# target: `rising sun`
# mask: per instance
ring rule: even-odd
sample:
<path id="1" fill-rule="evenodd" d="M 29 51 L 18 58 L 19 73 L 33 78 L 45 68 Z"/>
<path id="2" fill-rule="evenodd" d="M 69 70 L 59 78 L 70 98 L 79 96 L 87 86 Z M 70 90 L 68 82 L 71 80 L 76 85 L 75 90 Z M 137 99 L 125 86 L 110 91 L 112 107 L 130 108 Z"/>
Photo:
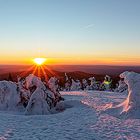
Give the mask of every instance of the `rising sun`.
<path id="1" fill-rule="evenodd" d="M 34 61 L 34 63 L 39 66 L 43 65 L 46 61 L 46 58 L 36 58 L 32 60 Z"/>

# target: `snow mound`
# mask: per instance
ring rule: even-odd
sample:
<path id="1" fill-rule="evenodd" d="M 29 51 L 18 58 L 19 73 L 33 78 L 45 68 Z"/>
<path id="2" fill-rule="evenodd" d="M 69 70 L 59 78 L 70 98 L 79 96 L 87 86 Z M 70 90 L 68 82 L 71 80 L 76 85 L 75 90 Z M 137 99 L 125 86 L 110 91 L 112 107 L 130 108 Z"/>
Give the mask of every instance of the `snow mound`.
<path id="1" fill-rule="evenodd" d="M 140 74 L 133 72 L 127 72 L 127 71 L 123 73 L 120 76 L 120 78 L 124 78 L 124 82 L 127 84 L 128 88 L 128 94 L 129 92 L 128 96 L 125 101 L 124 101 L 118 105 L 113 106 L 113 105 L 104 112 L 106 112 L 115 116 L 119 117 L 136 118 L 140 118 Z"/>

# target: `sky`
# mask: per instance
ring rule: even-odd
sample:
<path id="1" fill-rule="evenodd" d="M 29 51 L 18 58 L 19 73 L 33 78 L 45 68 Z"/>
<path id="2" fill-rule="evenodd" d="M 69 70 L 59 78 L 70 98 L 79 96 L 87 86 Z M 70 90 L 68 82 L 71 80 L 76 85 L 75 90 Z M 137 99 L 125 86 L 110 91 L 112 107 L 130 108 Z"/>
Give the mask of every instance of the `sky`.
<path id="1" fill-rule="evenodd" d="M 72 64 L 77 65 L 81 64 L 86 65 L 140 65 L 140 0 L 0 0 L 0 64 L 31 64 L 33 58 L 39 57 L 43 57 L 47 58 L 47 64 L 63 64 L 70 65 Z"/>

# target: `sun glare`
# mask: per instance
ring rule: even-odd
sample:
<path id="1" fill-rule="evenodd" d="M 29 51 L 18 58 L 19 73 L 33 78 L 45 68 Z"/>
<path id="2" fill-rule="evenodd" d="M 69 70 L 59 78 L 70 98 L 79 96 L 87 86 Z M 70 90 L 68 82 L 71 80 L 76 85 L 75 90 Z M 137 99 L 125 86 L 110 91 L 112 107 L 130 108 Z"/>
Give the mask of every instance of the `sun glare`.
<path id="1" fill-rule="evenodd" d="M 34 63 L 39 66 L 43 65 L 45 63 L 46 59 L 47 58 L 37 58 L 33 59 Z"/>

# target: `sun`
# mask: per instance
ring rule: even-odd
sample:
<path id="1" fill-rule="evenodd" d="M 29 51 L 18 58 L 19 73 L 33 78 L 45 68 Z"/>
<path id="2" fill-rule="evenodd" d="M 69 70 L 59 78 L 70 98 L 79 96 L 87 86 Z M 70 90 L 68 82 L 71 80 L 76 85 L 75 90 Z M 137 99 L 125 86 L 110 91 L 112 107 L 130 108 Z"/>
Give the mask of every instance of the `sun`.
<path id="1" fill-rule="evenodd" d="M 33 59 L 34 63 L 39 66 L 43 65 L 46 61 L 48 59 L 44 58 L 37 58 Z"/>

